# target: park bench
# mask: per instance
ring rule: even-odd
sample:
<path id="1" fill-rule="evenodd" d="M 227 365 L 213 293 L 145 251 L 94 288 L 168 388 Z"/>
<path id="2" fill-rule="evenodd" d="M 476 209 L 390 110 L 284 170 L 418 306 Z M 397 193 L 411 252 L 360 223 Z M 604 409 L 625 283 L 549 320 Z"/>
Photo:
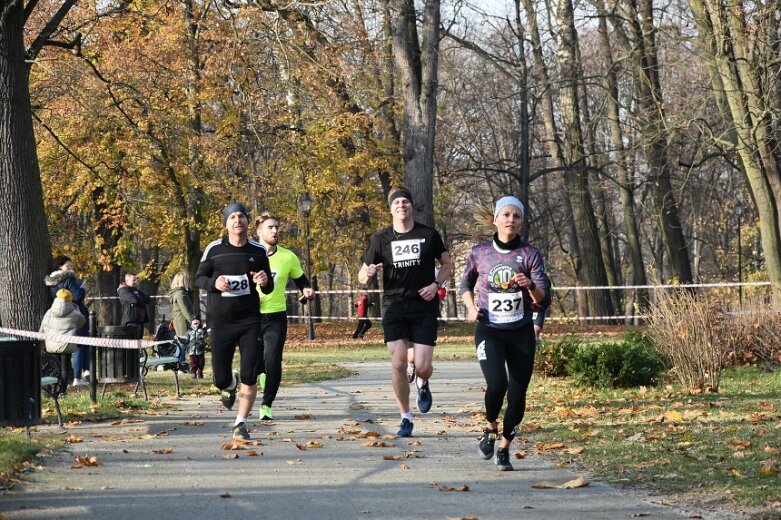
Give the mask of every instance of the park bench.
<path id="1" fill-rule="evenodd" d="M 148 394 L 145 380 L 149 370 L 156 370 L 158 366 L 163 366 L 165 370 L 170 370 L 173 372 L 177 397 L 181 396 L 179 380 L 178 379 L 178 373 L 182 368 L 179 359 L 176 355 L 164 355 L 168 353 L 167 343 L 156 346 L 153 350 L 154 356 L 150 356 L 145 348 L 140 349 L 140 356 L 139 360 L 140 368 L 140 375 L 139 380 L 135 385 L 134 393 L 137 393 L 139 383 L 143 390 L 145 400 L 148 400 Z M 171 347 L 175 343 L 172 340 Z"/>
<path id="2" fill-rule="evenodd" d="M 46 352 L 42 347 L 41 358 L 41 389 L 52 398 L 55 406 L 59 426 L 63 427 L 63 420 L 59 402 L 59 396 L 66 389 L 62 386 L 61 377 L 61 368 L 59 356 Z"/>

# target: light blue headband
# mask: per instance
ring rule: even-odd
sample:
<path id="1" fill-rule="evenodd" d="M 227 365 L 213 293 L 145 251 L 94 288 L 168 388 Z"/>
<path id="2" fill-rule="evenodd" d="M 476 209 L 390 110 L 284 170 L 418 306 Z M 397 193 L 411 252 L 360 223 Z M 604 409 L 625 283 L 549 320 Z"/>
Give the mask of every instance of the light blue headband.
<path id="1" fill-rule="evenodd" d="M 496 219 L 501 209 L 502 208 L 507 205 L 512 205 L 518 207 L 520 210 L 522 218 L 524 216 L 525 210 L 523 205 L 520 200 L 515 197 L 511 196 L 504 196 L 497 201 L 495 206 L 494 213 L 494 219 Z"/>

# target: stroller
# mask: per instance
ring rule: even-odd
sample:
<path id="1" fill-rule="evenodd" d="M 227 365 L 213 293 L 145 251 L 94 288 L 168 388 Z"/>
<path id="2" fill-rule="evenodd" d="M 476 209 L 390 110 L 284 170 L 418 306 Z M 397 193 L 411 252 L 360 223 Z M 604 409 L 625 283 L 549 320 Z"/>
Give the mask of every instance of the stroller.
<path id="1" fill-rule="evenodd" d="M 183 361 L 187 348 L 187 344 L 182 342 L 169 328 L 169 322 L 164 315 L 161 322 L 157 327 L 154 339 L 156 341 L 164 341 L 167 343 L 162 343 L 154 346 L 153 350 L 158 357 L 177 357 L 180 361 L 177 367 L 173 363 L 162 365 L 163 369 L 178 370 L 187 371 L 189 367 L 187 363 Z"/>

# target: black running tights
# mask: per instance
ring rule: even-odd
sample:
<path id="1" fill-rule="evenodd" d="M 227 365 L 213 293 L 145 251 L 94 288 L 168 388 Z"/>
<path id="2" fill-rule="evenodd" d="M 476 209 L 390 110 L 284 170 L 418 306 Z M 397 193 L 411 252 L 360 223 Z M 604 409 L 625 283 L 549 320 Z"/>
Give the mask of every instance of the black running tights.
<path id="1" fill-rule="evenodd" d="M 526 404 L 526 394 L 533 370 L 535 351 L 535 337 L 532 323 L 517 329 L 496 329 L 477 323 L 475 333 L 475 341 L 478 360 L 487 385 L 485 396 L 486 418 L 490 423 L 496 421 L 500 413 L 506 394 L 508 403 L 503 420 L 502 436 L 509 440 L 513 439 L 523 418 Z"/>

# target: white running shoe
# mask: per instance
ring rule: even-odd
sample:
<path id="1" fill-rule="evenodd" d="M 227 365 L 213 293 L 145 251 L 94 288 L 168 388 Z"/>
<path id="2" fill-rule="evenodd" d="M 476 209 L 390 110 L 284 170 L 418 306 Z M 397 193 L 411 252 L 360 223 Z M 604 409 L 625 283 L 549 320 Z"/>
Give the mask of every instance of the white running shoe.
<path id="1" fill-rule="evenodd" d="M 83 379 L 75 378 L 73 381 L 72 386 L 75 387 L 79 387 L 88 386 L 89 384 L 88 382 Z"/>

